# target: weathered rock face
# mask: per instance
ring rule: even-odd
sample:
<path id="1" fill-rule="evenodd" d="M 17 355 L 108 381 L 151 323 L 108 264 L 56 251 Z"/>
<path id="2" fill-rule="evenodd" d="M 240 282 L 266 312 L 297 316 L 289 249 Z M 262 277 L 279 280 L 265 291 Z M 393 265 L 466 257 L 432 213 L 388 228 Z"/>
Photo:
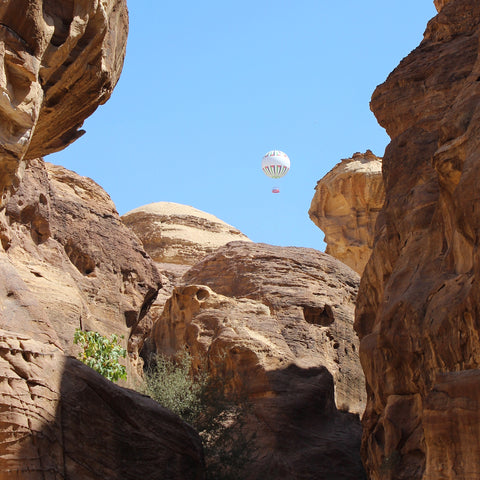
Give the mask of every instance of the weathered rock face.
<path id="1" fill-rule="evenodd" d="M 352 158 L 343 160 L 338 164 L 324 177 L 317 184 L 309 211 L 310 218 L 325 233 L 326 253 L 330 254 L 361 274 L 370 256 L 373 245 L 375 224 L 379 212 L 382 208 L 385 196 L 382 175 L 382 159 L 375 155 L 368 149 L 364 154 L 360 153 L 355 153 Z"/>
<path id="2" fill-rule="evenodd" d="M 122 216 L 122 221 L 134 231 L 143 243 L 145 249 L 155 262 L 168 264 L 193 265 L 218 248 L 232 241 L 249 241 L 249 239 L 238 230 L 212 215 L 201 211 L 189 206 L 168 202 L 158 202 L 134 209 Z"/>
<path id="3" fill-rule="evenodd" d="M 171 295 L 174 287 L 181 283 L 181 277 L 190 267 L 218 248 L 232 241 L 251 241 L 237 229 L 212 215 L 189 206 L 170 202 L 157 202 L 134 209 L 122 216 L 122 221 L 133 230 L 141 241 L 146 251 L 155 262 L 162 279 L 162 288 L 155 302 L 156 309 L 161 310 L 167 300 Z"/>
<path id="4" fill-rule="evenodd" d="M 2 378 L 0 389 L 1 448 L 0 453 L 1 478 L 5 480 L 43 478 L 85 480 L 122 479 L 203 479 L 204 468 L 200 441 L 195 431 L 177 417 L 147 397 L 117 386 L 78 361 L 65 356 L 58 348 L 22 335 L 0 330 L 0 374 Z"/>
<path id="5" fill-rule="evenodd" d="M 0 5 L 0 182 L 0 207 L 7 201 L 10 188 L 16 185 L 22 174 L 24 159 L 32 159 L 61 149 L 72 142 L 84 132 L 78 130 L 85 119 L 102 103 L 108 99 L 119 77 L 124 59 L 128 25 L 128 17 L 125 0 L 66 0 L 59 2 L 44 0 L 5 0 Z"/>
<path id="6" fill-rule="evenodd" d="M 252 466 L 252 478 L 330 478 L 363 478 L 363 468 L 359 460 L 359 418 L 350 412 L 363 412 L 364 392 L 363 375 L 359 365 L 357 340 L 353 331 L 353 304 L 356 294 L 358 275 L 340 262 L 325 254 L 311 249 L 278 247 L 247 242 L 231 242 L 191 268 L 183 277 L 184 286 L 176 287 L 151 333 L 156 352 L 172 354 L 187 345 L 194 358 L 206 358 L 213 373 L 226 378 L 225 389 L 248 395 L 254 403 L 257 438 L 261 445 L 262 456 Z M 338 411 L 335 402 L 343 411 Z"/>
<path id="7" fill-rule="evenodd" d="M 480 218 L 478 199 L 480 116 L 480 71 L 479 50 L 480 28 L 480 4 L 473 0 L 453 0 L 443 4 L 439 15 L 430 21 L 421 45 L 405 58 L 373 95 L 371 106 L 380 124 L 385 127 L 392 140 L 385 152 L 383 166 L 386 194 L 385 206 L 377 224 L 375 247 L 362 279 L 356 314 L 356 328 L 361 338 L 360 354 L 367 381 L 368 401 L 364 417 L 363 458 L 371 479 L 452 479 L 477 477 L 480 445 L 465 420 L 476 422 L 472 409 L 479 402 L 480 394 L 476 386 L 480 362 L 480 341 L 478 335 L 480 284 L 480 264 L 478 253 Z"/>
<path id="8" fill-rule="evenodd" d="M 138 343 L 143 340 L 145 314 L 160 288 L 160 278 L 155 266 L 144 251 L 137 238 L 121 221 L 110 198 L 95 182 L 65 169 L 39 160 L 32 160 L 28 164 L 22 180 L 6 206 L 6 218 L 9 224 L 3 241 L 6 252 L 1 254 L 0 263 L 6 279 L 0 328 L 13 329 L 33 335 L 37 338 L 40 331 L 47 331 L 45 325 L 52 326 L 58 337 L 59 345 L 68 353 L 72 353 L 72 341 L 75 328 L 94 330 L 106 335 L 114 332 L 125 337 L 132 364 L 136 363 Z M 50 329 L 45 338 L 50 340 Z"/>

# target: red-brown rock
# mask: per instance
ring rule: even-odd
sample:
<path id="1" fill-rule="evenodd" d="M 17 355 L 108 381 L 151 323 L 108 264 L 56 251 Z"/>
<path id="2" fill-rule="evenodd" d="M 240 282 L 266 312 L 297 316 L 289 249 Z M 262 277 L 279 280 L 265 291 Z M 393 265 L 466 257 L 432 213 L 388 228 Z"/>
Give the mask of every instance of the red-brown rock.
<path id="1" fill-rule="evenodd" d="M 177 480 L 204 479 L 204 467 L 200 439 L 191 427 L 150 399 L 133 391 L 118 387 L 78 361 L 65 356 L 58 348 L 32 339 L 27 336 L 0 330 L 0 423 L 0 473 L 2 480 L 47 478 L 79 480 L 130 479 L 146 478 L 162 480 L 166 478 Z"/>
<path id="2" fill-rule="evenodd" d="M 31 159 L 60 150 L 82 135 L 83 131 L 79 130 L 83 122 L 97 107 L 108 99 L 119 77 L 124 59 L 128 26 L 128 15 L 125 0 L 68 0 L 58 1 L 36 0 L 7 0 L 0 3 L 0 113 L 1 117 L 0 128 L 0 207 L 8 198 L 9 188 L 15 187 L 22 174 L 24 158 Z"/>
<path id="3" fill-rule="evenodd" d="M 361 281 L 356 314 L 356 328 L 361 338 L 360 356 L 366 376 L 368 399 L 363 421 L 363 457 L 370 479 L 475 479 L 480 453 L 480 442 L 471 443 L 467 451 L 462 449 L 473 438 L 467 425 L 461 420 L 469 417 L 468 408 L 464 411 L 454 410 L 462 397 L 476 401 L 463 370 L 476 371 L 480 366 L 478 330 L 480 287 L 480 264 L 477 253 L 480 228 L 478 193 L 480 133 L 480 65 L 479 60 L 480 4 L 473 0 L 454 0 L 442 3 L 441 12 L 430 22 L 421 45 L 405 58 L 373 95 L 371 106 L 380 124 L 385 127 L 392 140 L 385 152 L 383 166 L 386 194 L 385 206 L 378 220 L 374 249 Z M 453 410 L 458 421 L 440 425 Z"/>

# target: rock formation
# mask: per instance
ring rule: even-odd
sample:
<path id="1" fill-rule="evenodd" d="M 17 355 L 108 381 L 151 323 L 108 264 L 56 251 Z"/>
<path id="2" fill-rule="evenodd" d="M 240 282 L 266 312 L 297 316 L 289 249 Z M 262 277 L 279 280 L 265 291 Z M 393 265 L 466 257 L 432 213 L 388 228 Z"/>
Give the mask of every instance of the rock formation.
<path id="1" fill-rule="evenodd" d="M 364 154 L 360 153 L 355 153 L 352 158 L 343 160 L 338 164 L 324 177 L 317 183 L 309 211 L 309 216 L 316 225 L 325 232 L 326 252 L 343 262 L 361 274 L 370 256 L 373 245 L 375 223 L 379 212 L 383 205 L 385 195 L 382 176 L 382 159 L 375 155 L 368 149 Z"/>
<path id="2" fill-rule="evenodd" d="M 157 353 L 173 354 L 186 345 L 195 359 L 206 357 L 212 372 L 224 378 L 227 391 L 247 394 L 254 402 L 256 422 L 252 426 L 262 447 L 261 458 L 250 467 L 257 473 L 249 478 L 331 478 L 363 478 L 358 454 L 360 433 L 358 416 L 348 412 L 362 413 L 364 406 L 364 382 L 359 363 L 357 339 L 353 330 L 353 309 L 358 283 L 358 275 L 340 262 L 325 254 L 311 249 L 273 246 L 248 242 L 231 242 L 200 261 L 183 276 L 184 285 L 176 288 L 152 330 L 152 339 Z"/>
<path id="3" fill-rule="evenodd" d="M 110 198 L 95 182 L 65 169 L 39 160 L 31 160 L 28 164 L 21 181 L 6 206 L 5 215 L 9 225 L 4 234 L 4 260 L 15 272 L 15 282 L 23 284 L 21 289 L 15 284 L 7 289 L 4 299 L 9 306 L 0 318 L 0 328 L 11 328 L 34 335 L 32 329 L 40 321 L 28 322 L 18 316 L 18 311 L 25 310 L 25 302 L 29 303 L 29 315 L 53 326 L 62 347 L 67 353 L 72 353 L 72 338 L 76 328 L 94 330 L 106 335 L 113 333 L 125 336 L 131 360 L 135 366 L 138 348 L 137 344 L 143 340 L 145 314 L 160 288 L 160 277 L 153 262 L 149 259 L 135 235 L 122 223 Z"/>
<path id="4" fill-rule="evenodd" d="M 127 32 L 127 12 L 125 0 L 4 0 L 0 5 L 0 375 L 0 473 L 2 480 L 45 478 L 80 480 L 163 478 L 179 479 L 204 479 L 204 464 L 198 435 L 182 421 L 144 396 L 117 386 L 66 354 L 75 353 L 71 345 L 75 327 L 124 335 L 129 352 L 129 374 L 135 373 L 137 351 L 143 339 L 146 313 L 160 286 L 160 275 L 135 235 L 122 223 L 108 195 L 92 181 L 61 168 L 46 164 L 36 157 L 62 149 L 81 135 L 80 127 L 85 118 L 110 96 L 122 68 Z"/>
<path id="5" fill-rule="evenodd" d="M 187 265 L 193 265 L 218 248 L 232 241 L 249 241 L 249 239 L 238 230 L 212 215 L 189 206 L 168 202 L 158 202 L 134 209 L 122 216 L 122 221 L 134 231 L 142 242 L 145 249 L 156 263 Z"/>
<path id="6" fill-rule="evenodd" d="M 189 206 L 170 202 L 158 202 L 133 209 L 122 216 L 122 221 L 135 232 L 141 241 L 146 251 L 155 262 L 159 271 L 162 275 L 162 283 L 163 287 L 155 303 L 157 307 L 162 308 L 165 302 L 170 296 L 175 285 L 180 282 L 180 277 L 193 265 L 218 248 L 232 241 L 251 241 L 237 229 L 212 215 Z"/>
<path id="7" fill-rule="evenodd" d="M 120 75 L 125 53 L 128 24 L 128 17 L 125 0 L 68 0 L 60 2 L 41 0 L 6 0 L 0 4 L 0 160 L 0 208 L 8 198 L 10 188 L 16 185 L 22 173 L 24 159 L 33 159 L 61 149 L 72 142 L 83 133 L 80 128 L 84 120 L 102 103 L 108 99 Z"/>
<path id="8" fill-rule="evenodd" d="M 204 468 L 200 441 L 195 431 L 177 417 L 147 397 L 117 386 L 78 361 L 65 356 L 58 348 L 32 339 L 24 335 L 0 330 L 0 372 L 2 379 L 0 386 L 0 411 L 1 431 L 0 466 L 1 478 L 5 480 L 43 478 L 92 480 L 107 479 L 203 479 Z"/>
<path id="9" fill-rule="evenodd" d="M 480 262 L 478 256 L 480 213 L 478 201 L 480 110 L 480 62 L 479 57 L 480 21 L 480 3 L 474 0 L 452 0 L 436 3 L 441 12 L 430 21 L 420 46 L 405 58 L 373 94 L 371 106 L 380 124 L 385 127 L 392 140 L 386 150 L 383 160 L 386 200 L 377 224 L 375 245 L 361 281 L 356 316 L 356 328 L 361 338 L 360 357 L 366 375 L 368 398 L 363 424 L 363 459 L 371 479 L 471 479 L 479 477 L 480 442 L 472 430 L 477 421 L 475 407 L 479 403 L 478 376 L 480 369 L 480 342 L 478 335 L 480 284 Z"/>

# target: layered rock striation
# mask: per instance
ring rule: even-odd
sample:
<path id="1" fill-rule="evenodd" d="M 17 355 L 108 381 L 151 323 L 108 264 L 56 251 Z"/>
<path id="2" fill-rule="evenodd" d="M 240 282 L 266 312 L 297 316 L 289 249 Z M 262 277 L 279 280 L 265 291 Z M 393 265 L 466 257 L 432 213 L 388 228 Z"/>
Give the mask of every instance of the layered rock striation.
<path id="1" fill-rule="evenodd" d="M 0 4 L 0 160 L 0 207 L 7 201 L 11 187 L 15 188 L 22 175 L 24 159 L 32 159 L 60 150 L 82 135 L 80 128 L 83 122 L 97 107 L 108 99 L 119 77 L 124 59 L 128 26 L 128 15 L 125 0 L 108 0 L 100 2 L 93 0 L 68 0 L 60 2 L 41 0 L 7 0 Z"/>
<path id="2" fill-rule="evenodd" d="M 56 333 L 60 346 L 68 353 L 74 353 L 72 342 L 75 328 L 94 330 L 106 335 L 113 333 L 124 337 L 124 342 L 129 351 L 132 366 L 137 365 L 138 343 L 143 341 L 145 316 L 161 285 L 160 276 L 153 262 L 144 251 L 136 236 L 122 223 L 110 198 L 95 182 L 65 169 L 39 160 L 31 160 L 28 164 L 21 181 L 5 208 L 5 217 L 8 223 L 3 240 L 4 252 L 0 252 L 0 257 L 12 273 L 6 277 L 6 290 L 3 299 L 5 307 L 0 320 L 0 328 L 10 328 L 33 335 L 37 332 L 40 321 L 51 326 Z M 29 318 L 38 319 L 34 321 L 25 321 Z"/>
<path id="3" fill-rule="evenodd" d="M 317 182 L 309 211 L 310 219 L 325 233 L 326 253 L 330 254 L 361 274 L 370 256 L 373 245 L 375 224 L 379 212 L 382 208 L 385 196 L 382 175 L 382 159 L 375 155 L 368 149 L 365 153 L 355 153 L 352 158 L 344 159 L 333 168 L 327 175 Z"/>
<path id="4" fill-rule="evenodd" d="M 204 479 L 204 464 L 201 444 L 198 435 L 180 419 L 143 396 L 115 385 L 68 355 L 77 353 L 72 346 L 74 328 L 92 329 L 107 335 L 114 333 L 125 336 L 123 341 L 129 352 L 128 365 L 131 380 L 136 370 L 137 352 L 145 331 L 145 316 L 161 285 L 159 273 L 136 236 L 121 221 L 108 195 L 92 181 L 61 168 L 46 164 L 37 157 L 62 149 L 83 134 L 80 128 L 84 119 L 109 98 L 121 72 L 127 35 L 127 11 L 125 0 L 4 0 L 0 5 L 0 222 L 0 477 L 6 479 L 51 478 L 81 480 L 152 478 Z"/>
<path id="5" fill-rule="evenodd" d="M 480 288 L 478 248 L 480 228 L 480 212 L 478 200 L 480 109 L 480 72 L 479 51 L 480 29 L 480 4 L 473 0 L 435 2 L 440 13 L 430 21 L 420 46 L 408 55 L 373 94 L 371 106 L 380 124 L 385 127 L 392 140 L 385 152 L 383 167 L 386 194 L 385 205 L 377 223 L 375 245 L 361 281 L 356 314 L 356 329 L 361 337 L 360 356 L 366 376 L 368 399 L 363 421 L 363 459 L 371 479 L 467 479 L 479 477 L 478 458 L 480 454 L 480 444 L 470 429 L 476 420 L 475 405 L 479 403 L 478 374 L 480 365 L 478 329 Z"/>
<path id="6" fill-rule="evenodd" d="M 218 248 L 232 241 L 250 241 L 247 237 L 234 227 L 224 222 L 213 215 L 188 206 L 170 202 L 158 202 L 133 209 L 122 216 L 122 221 L 134 231 L 141 240 L 145 249 L 156 263 L 187 265 L 193 265 Z"/>
<path id="7" fill-rule="evenodd" d="M 212 374 L 224 379 L 224 390 L 251 398 L 254 406 L 254 420 L 249 419 L 249 428 L 254 430 L 259 444 L 258 457 L 250 466 L 250 478 L 330 478 L 363 478 L 363 468 L 359 460 L 360 424 L 358 414 L 363 411 L 365 396 L 363 374 L 359 364 L 357 339 L 353 330 L 353 309 L 358 283 L 358 275 L 342 263 L 323 253 L 310 249 L 273 246 L 248 242 L 232 242 L 206 257 L 186 272 L 153 327 L 151 341 L 155 352 L 171 355 L 186 347 L 200 367 L 207 364 Z"/>

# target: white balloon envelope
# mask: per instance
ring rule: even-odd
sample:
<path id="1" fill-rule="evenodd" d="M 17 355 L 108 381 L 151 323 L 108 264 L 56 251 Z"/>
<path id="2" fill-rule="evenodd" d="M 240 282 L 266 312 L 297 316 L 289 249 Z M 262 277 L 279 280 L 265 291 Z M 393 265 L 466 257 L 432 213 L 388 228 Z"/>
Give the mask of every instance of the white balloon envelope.
<path id="1" fill-rule="evenodd" d="M 280 178 L 286 175 L 290 168 L 290 160 L 288 156 L 283 152 L 278 150 L 272 150 L 265 154 L 262 159 L 262 169 L 267 176 L 276 179 Z"/>

